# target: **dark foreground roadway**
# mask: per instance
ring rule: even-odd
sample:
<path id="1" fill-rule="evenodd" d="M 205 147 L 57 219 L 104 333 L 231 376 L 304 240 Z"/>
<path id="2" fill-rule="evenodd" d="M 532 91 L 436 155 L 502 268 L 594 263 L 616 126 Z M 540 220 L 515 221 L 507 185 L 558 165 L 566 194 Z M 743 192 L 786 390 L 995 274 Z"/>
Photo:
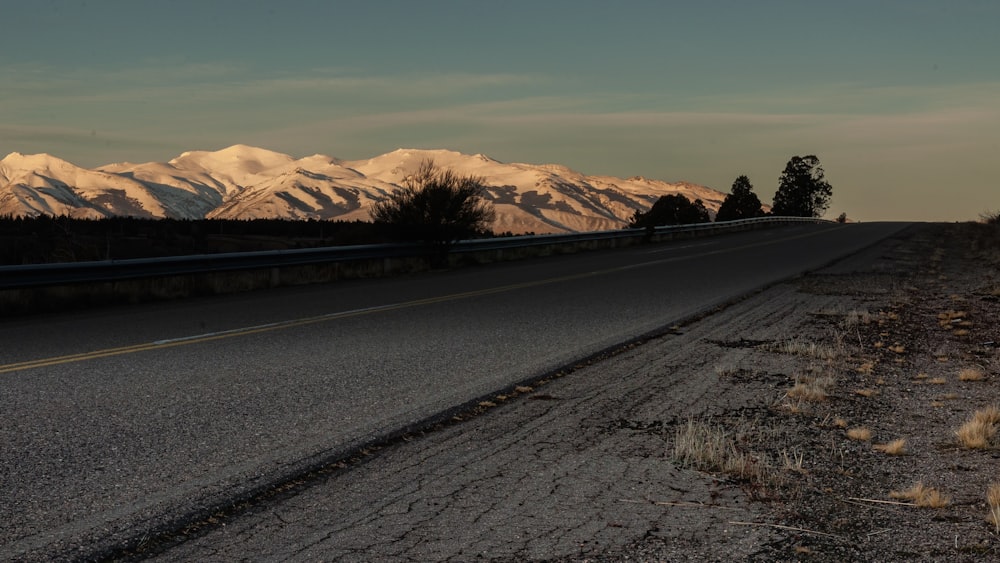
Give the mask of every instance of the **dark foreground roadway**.
<path id="1" fill-rule="evenodd" d="M 905 224 L 806 225 L 616 251 L 528 261 L 397 279 L 344 283 L 156 305 L 4 321 L 0 329 L 0 560 L 36 560 L 98 557 L 143 538 L 347 454 L 364 445 L 470 401 L 675 322 L 773 282 L 821 266 L 901 230 Z"/>

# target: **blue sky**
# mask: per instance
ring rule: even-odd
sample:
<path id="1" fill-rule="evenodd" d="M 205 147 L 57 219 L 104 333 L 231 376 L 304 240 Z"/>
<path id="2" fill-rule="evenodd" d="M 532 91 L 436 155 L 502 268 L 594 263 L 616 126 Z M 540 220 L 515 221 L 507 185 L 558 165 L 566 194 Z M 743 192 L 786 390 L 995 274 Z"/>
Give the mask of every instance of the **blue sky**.
<path id="1" fill-rule="evenodd" d="M 559 163 L 585 173 L 691 181 L 727 192 L 736 176 L 746 173 L 763 201 L 770 202 L 785 163 L 794 155 L 817 154 L 835 191 L 829 217 L 844 212 L 856 220 L 972 220 L 1000 205 L 1000 2 L 967 0 L 713 1 L 466 0 L 378 1 L 0 0 L 0 154 L 47 152 L 88 167 L 119 161 L 166 161 L 185 150 L 214 150 L 241 142 L 299 156 L 321 153 L 345 159 L 365 158 L 400 148 L 442 148 L 489 155 L 504 162 Z"/>

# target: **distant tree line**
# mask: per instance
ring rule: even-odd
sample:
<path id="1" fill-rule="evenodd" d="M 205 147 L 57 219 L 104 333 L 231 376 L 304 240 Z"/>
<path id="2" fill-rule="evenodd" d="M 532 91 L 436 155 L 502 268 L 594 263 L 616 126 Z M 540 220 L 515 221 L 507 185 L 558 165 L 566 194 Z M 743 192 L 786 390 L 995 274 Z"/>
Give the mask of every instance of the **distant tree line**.
<path id="1" fill-rule="evenodd" d="M 770 212 L 773 216 L 821 217 L 827 210 L 833 189 L 826 180 L 818 158 L 814 155 L 792 157 L 781 174 Z M 691 201 L 679 194 L 669 194 L 659 198 L 647 212 L 636 211 L 628 225 L 632 228 L 650 228 L 658 226 L 704 223 L 709 221 L 709 215 L 701 199 Z M 747 176 L 741 174 L 736 179 L 716 214 L 715 221 L 730 221 L 767 215 Z M 846 222 L 846 214 L 842 214 L 837 221 Z"/>

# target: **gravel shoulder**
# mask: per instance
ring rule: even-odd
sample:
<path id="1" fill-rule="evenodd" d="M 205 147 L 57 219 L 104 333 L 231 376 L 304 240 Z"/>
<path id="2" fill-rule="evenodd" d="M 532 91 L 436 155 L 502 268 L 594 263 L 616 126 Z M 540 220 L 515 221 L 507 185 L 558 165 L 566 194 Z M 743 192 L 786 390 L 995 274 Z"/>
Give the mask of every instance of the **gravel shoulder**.
<path id="1" fill-rule="evenodd" d="M 410 560 L 721 561 L 746 560 L 973 560 L 1000 555 L 1000 542 L 984 495 L 996 472 L 997 447 L 970 449 L 959 446 L 954 433 L 974 412 L 998 401 L 997 344 L 1000 340 L 1000 282 L 993 275 L 1000 260 L 1000 232 L 981 225 L 919 225 L 833 267 L 768 289 L 605 359 L 483 403 L 480 415 L 369 454 L 241 512 L 189 529 L 181 541 L 156 544 L 139 556 L 170 560 L 406 561 Z M 692 428 L 704 429 L 723 446 L 713 459 L 682 459 L 676 448 Z M 893 498 L 919 481 L 951 499 L 939 508 L 916 506 L 916 500 Z M 901 456 L 874 447 L 905 438 Z M 867 439 L 851 439 L 847 431 L 863 427 L 872 433 Z M 982 379 L 958 379 L 965 368 L 978 368 Z M 802 394 L 811 385 L 822 393 Z"/>

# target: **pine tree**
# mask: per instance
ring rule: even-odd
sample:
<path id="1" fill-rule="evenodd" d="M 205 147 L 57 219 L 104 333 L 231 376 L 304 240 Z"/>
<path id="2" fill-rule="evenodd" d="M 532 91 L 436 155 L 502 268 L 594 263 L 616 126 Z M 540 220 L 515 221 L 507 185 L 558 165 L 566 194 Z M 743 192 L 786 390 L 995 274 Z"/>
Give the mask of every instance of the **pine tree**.
<path id="1" fill-rule="evenodd" d="M 764 215 L 763 207 L 759 198 L 753 191 L 753 187 L 746 175 L 740 175 L 732 185 L 731 192 L 726 197 L 720 207 L 716 216 L 716 221 L 726 221 L 757 217 Z"/>
<path id="2" fill-rule="evenodd" d="M 776 216 L 819 217 L 827 210 L 832 193 L 832 187 L 824 178 L 824 172 L 815 154 L 802 157 L 798 156 L 791 157 L 779 179 L 779 186 L 774 198 L 772 208 L 772 214 Z"/>

